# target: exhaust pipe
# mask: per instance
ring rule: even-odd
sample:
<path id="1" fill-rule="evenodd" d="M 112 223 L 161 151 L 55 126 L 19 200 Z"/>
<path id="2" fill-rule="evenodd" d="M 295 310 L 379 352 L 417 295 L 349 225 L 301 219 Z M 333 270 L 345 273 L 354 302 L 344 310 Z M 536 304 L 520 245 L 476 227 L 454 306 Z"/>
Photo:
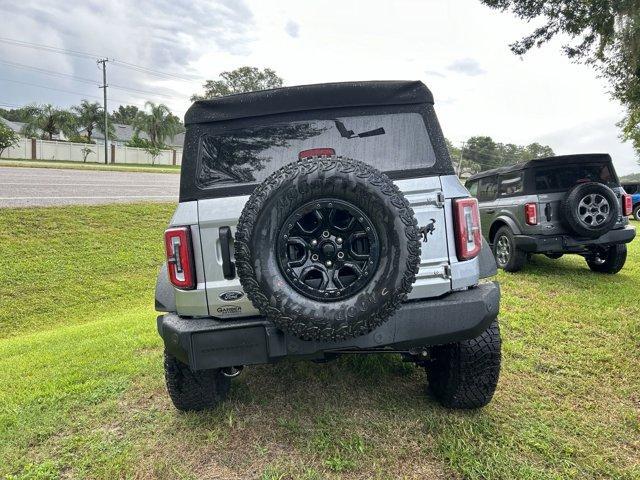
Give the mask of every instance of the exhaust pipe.
<path id="1" fill-rule="evenodd" d="M 230 378 L 234 378 L 240 375 L 244 367 L 244 366 L 240 365 L 242 366 L 235 366 L 223 368 L 221 372 L 225 377 Z"/>

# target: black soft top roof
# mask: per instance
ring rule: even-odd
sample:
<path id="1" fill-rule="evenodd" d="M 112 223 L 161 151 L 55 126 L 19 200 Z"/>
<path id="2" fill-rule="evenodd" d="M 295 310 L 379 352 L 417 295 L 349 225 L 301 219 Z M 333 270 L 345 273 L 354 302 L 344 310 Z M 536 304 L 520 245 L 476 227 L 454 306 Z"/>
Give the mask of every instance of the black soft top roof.
<path id="1" fill-rule="evenodd" d="M 346 107 L 358 107 L 384 105 L 433 104 L 433 96 L 429 89 L 420 81 L 365 81 L 363 82 L 350 82 L 315 84 L 280 88 L 225 96 L 210 100 L 196 101 L 185 114 L 185 124 L 225 121 L 234 119 L 299 111 Z"/>
<path id="2" fill-rule="evenodd" d="M 534 159 L 508 166 L 493 169 L 480 172 L 469 177 L 467 181 L 475 180 L 481 178 L 500 174 L 504 174 L 530 168 L 545 166 L 560 166 L 570 164 L 582 163 L 605 162 L 612 163 L 611 155 L 604 153 L 591 153 L 587 154 L 577 154 L 557 156 Z"/>

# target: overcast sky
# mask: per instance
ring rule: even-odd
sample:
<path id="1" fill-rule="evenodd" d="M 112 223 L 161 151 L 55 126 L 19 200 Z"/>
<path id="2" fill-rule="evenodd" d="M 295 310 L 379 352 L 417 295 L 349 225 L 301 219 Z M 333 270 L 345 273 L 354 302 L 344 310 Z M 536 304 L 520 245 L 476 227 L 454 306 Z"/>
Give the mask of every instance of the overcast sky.
<path id="1" fill-rule="evenodd" d="M 203 0 L 95 1 L 0 0 L 1 37 L 94 54 L 177 75 L 162 78 L 113 63 L 108 64 L 109 84 L 155 93 L 151 95 L 111 88 L 109 111 L 121 103 L 143 104 L 146 99 L 167 103 L 180 117 L 188 109 L 190 95 L 199 91 L 203 80 L 243 65 L 274 68 L 288 85 L 336 81 L 384 79 L 420 79 L 435 93 L 436 109 L 446 136 L 458 144 L 472 135 L 491 135 L 496 141 L 526 144 L 535 141 L 549 145 L 559 154 L 586 152 L 610 152 L 620 175 L 639 170 L 631 146 L 620 142 L 616 125 L 624 111 L 606 95 L 606 85 L 586 66 L 572 64 L 561 54 L 558 41 L 518 58 L 507 47 L 535 27 L 481 5 L 478 0 L 382 1 Z M 97 86 L 101 73 L 92 59 L 15 46 L 0 42 L 0 106 L 45 102 L 67 107 L 85 98 L 98 101 L 102 95 Z M 18 64 L 93 80 L 95 84 L 24 68 Z"/>

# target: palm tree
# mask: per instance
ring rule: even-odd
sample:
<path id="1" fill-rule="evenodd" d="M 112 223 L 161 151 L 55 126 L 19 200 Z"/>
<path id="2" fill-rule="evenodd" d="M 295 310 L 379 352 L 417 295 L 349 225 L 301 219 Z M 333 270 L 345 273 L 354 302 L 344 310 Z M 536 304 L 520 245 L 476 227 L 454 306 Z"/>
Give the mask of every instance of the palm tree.
<path id="1" fill-rule="evenodd" d="M 173 115 L 167 106 L 163 104 L 158 104 L 148 101 L 145 104 L 145 111 L 138 112 L 134 124 L 136 134 L 143 132 L 147 134 L 150 142 L 153 146 L 160 147 L 164 146 L 164 142 L 167 137 L 172 137 L 180 131 L 181 123 L 177 116 Z"/>
<path id="2" fill-rule="evenodd" d="M 76 124 L 75 117 L 69 111 L 62 109 L 58 109 L 50 104 L 46 104 L 41 106 L 35 105 L 25 107 L 28 112 L 28 119 L 22 133 L 31 137 L 36 136 L 41 132 L 43 136 L 47 135 L 49 140 L 52 140 L 53 135 L 62 132 L 68 135 L 74 134 Z"/>
<path id="3" fill-rule="evenodd" d="M 98 102 L 94 102 L 92 103 L 86 100 L 83 100 L 79 106 L 73 106 L 71 109 L 77 114 L 78 120 L 78 124 L 86 131 L 88 143 L 91 143 L 91 138 L 93 130 L 100 124 L 104 124 L 104 117 L 102 108 Z"/>

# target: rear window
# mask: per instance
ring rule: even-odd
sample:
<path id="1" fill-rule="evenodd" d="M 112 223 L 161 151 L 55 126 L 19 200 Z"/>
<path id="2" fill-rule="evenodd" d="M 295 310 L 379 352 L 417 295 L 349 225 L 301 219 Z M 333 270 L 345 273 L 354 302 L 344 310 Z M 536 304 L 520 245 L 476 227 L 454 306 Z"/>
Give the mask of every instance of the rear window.
<path id="1" fill-rule="evenodd" d="M 559 191 L 568 189 L 578 183 L 595 181 L 602 183 L 612 187 L 618 186 L 617 179 L 609 164 L 596 164 L 586 165 L 575 164 L 558 167 L 540 168 L 535 170 L 535 183 L 536 191 L 540 192 L 549 191 Z"/>
<path id="2" fill-rule="evenodd" d="M 436 159 L 422 116 L 417 113 L 399 113 L 393 114 L 341 117 L 329 120 L 309 120 L 260 126 L 235 130 L 219 134 L 205 134 L 201 136 L 199 148 L 197 182 L 201 188 L 248 183 L 259 183 L 281 167 L 298 159 L 302 151 L 311 156 L 313 150 L 328 153 L 332 148 L 336 155 L 363 161 L 383 171 L 402 171 L 433 166 Z"/>

